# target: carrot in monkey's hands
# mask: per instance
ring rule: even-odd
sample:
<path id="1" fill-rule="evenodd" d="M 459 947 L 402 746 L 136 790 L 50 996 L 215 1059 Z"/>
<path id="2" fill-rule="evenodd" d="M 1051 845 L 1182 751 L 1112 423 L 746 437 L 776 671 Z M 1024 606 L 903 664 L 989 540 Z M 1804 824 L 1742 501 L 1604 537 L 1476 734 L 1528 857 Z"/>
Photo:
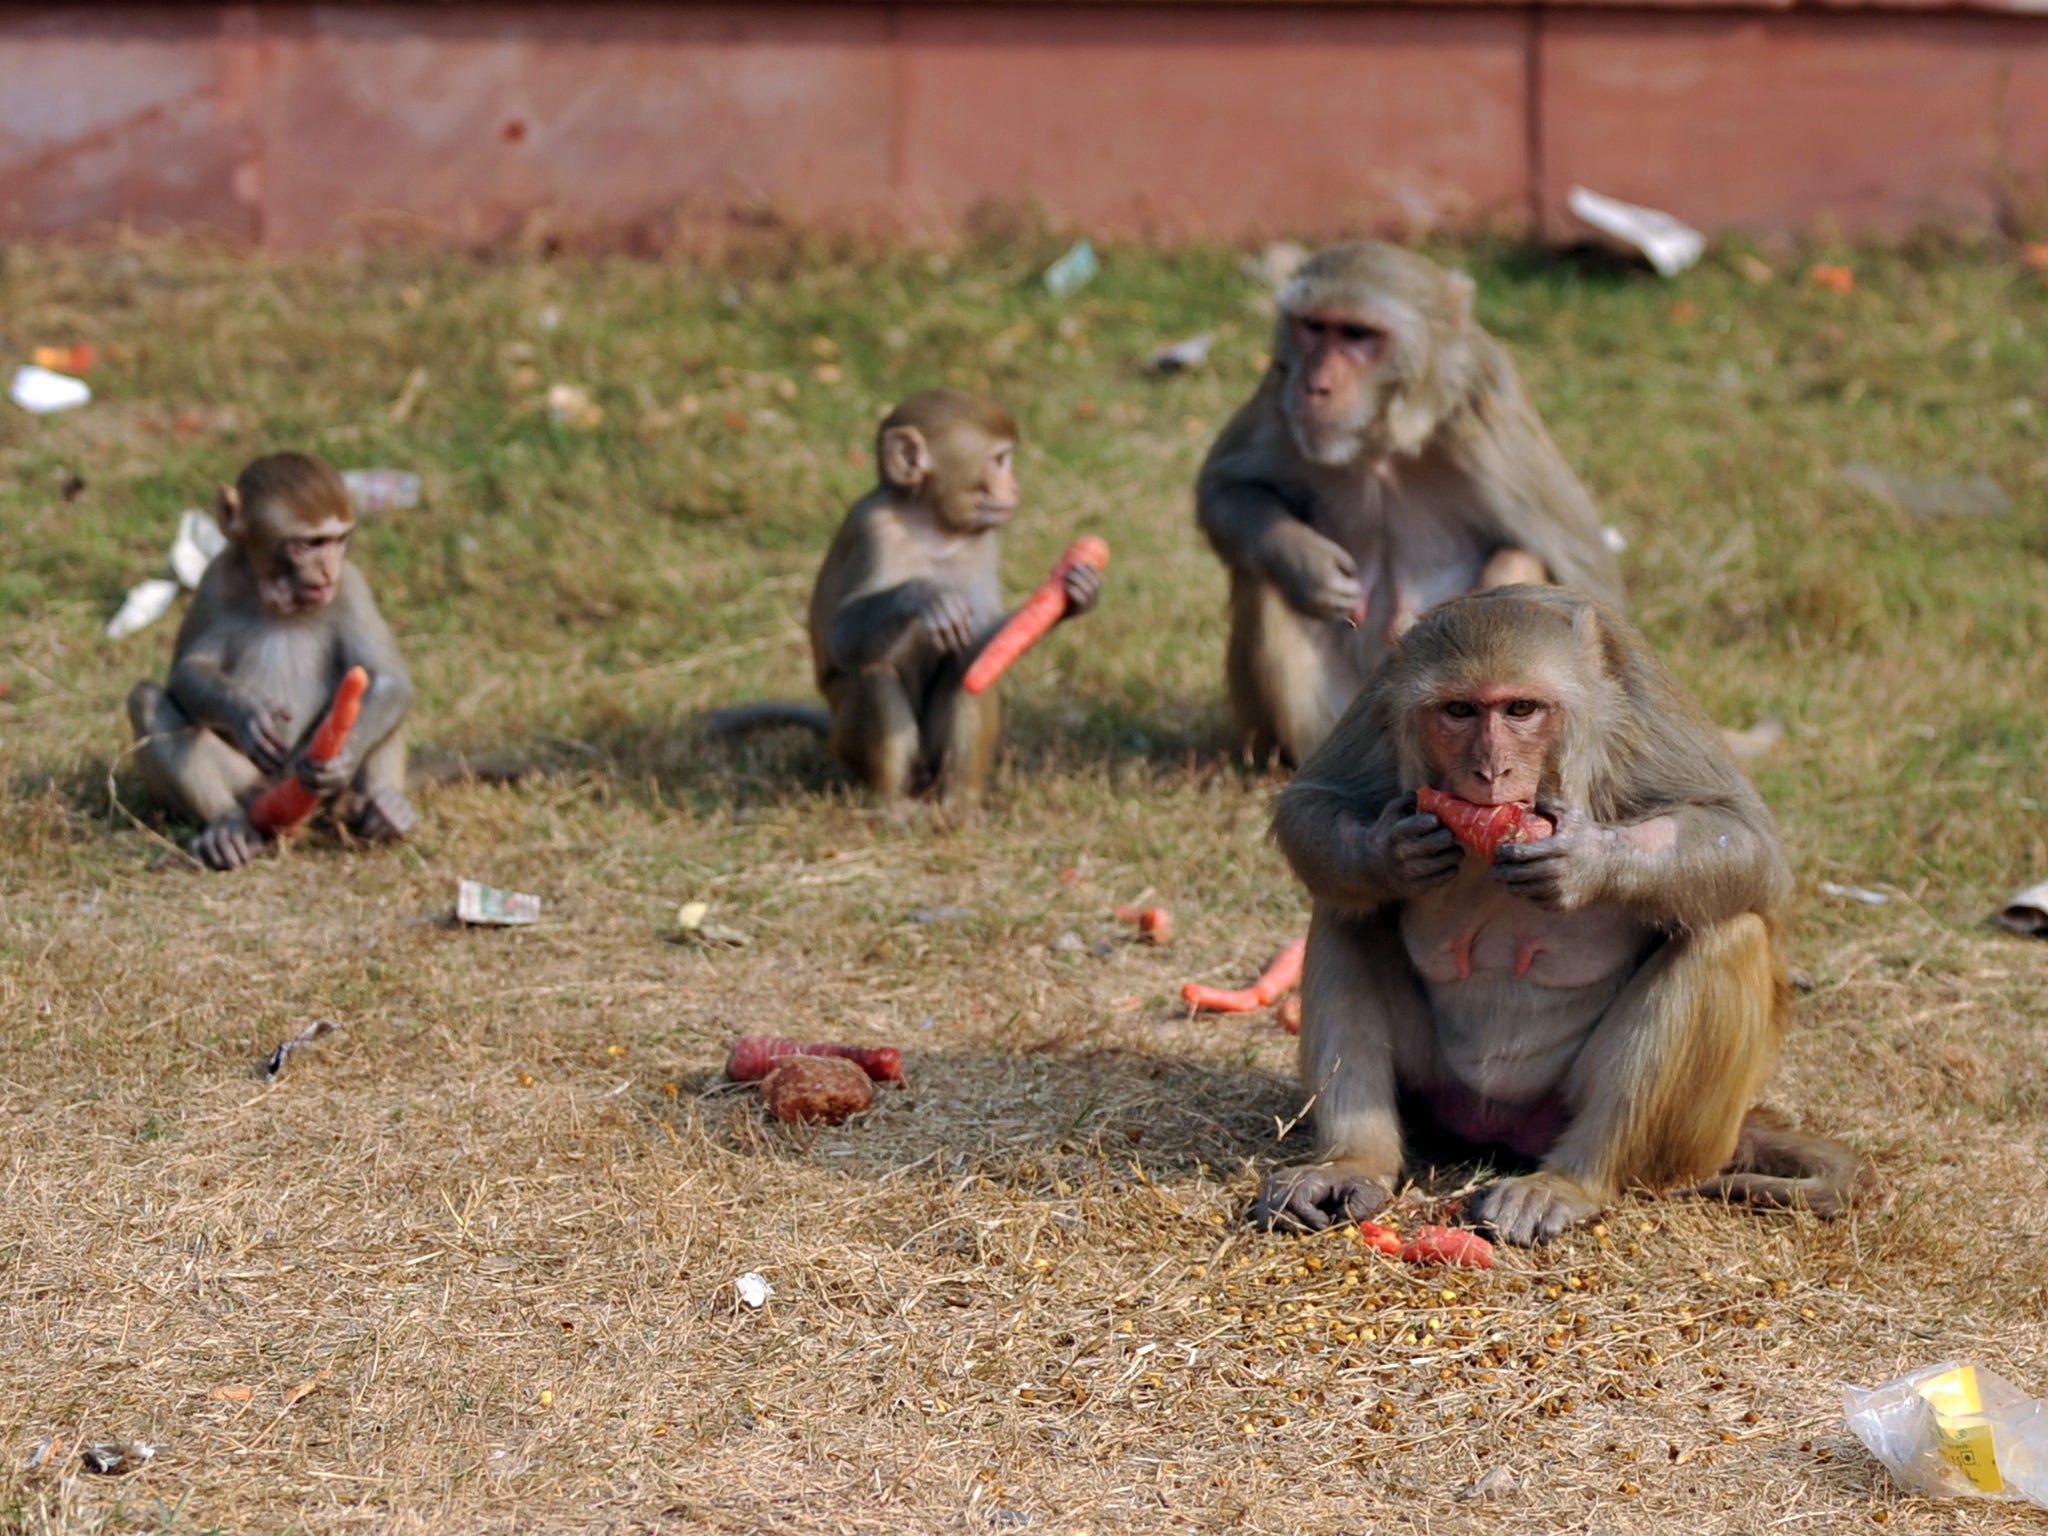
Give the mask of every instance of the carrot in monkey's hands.
<path id="1" fill-rule="evenodd" d="M 369 683 L 367 671 L 359 665 L 348 669 L 338 686 L 333 706 L 313 735 L 303 756 L 313 762 L 328 762 L 340 754 L 355 723 Z M 292 832 L 318 809 L 320 799 L 293 777 L 287 777 L 261 793 L 248 809 L 249 822 L 260 831 L 279 834 Z"/>
<path id="2" fill-rule="evenodd" d="M 1195 1009 L 1220 1012 L 1248 1012 L 1272 1005 L 1300 984 L 1306 940 L 1294 940 L 1282 948 L 1251 988 L 1236 991 L 1213 988 L 1190 982 L 1182 987 L 1183 999 Z"/>
<path id="3" fill-rule="evenodd" d="M 1501 846 L 1541 841 L 1556 831 L 1551 821 L 1524 804 L 1478 805 L 1424 785 L 1416 790 L 1417 811 L 1436 816 L 1463 846 L 1480 857 L 1491 860 Z"/>
<path id="4" fill-rule="evenodd" d="M 983 647 L 965 674 L 963 686 L 969 694 L 981 694 L 1030 647 L 1051 630 L 1065 614 L 1068 602 L 1065 589 L 1065 578 L 1072 566 L 1086 564 L 1100 570 L 1106 568 L 1110 552 L 1105 540 L 1089 534 L 1071 543 L 1047 579 Z"/>
<path id="5" fill-rule="evenodd" d="M 874 1081 L 904 1083 L 900 1052 L 894 1047 L 865 1047 L 828 1043 L 805 1043 L 774 1036 L 741 1036 L 733 1042 L 725 1069 L 729 1079 L 742 1082 L 764 1079 L 781 1059 L 792 1056 L 843 1058 L 856 1064 Z"/>

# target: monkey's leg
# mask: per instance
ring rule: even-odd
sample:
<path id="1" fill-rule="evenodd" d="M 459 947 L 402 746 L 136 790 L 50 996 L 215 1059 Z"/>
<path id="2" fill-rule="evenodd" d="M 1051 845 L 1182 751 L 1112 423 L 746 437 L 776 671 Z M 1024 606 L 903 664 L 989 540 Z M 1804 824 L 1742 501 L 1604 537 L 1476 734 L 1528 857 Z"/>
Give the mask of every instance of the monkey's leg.
<path id="1" fill-rule="evenodd" d="M 1226 661 L 1229 689 L 1240 740 L 1250 740 L 1254 757 L 1262 762 L 1276 746 L 1288 765 L 1298 767 L 1326 737 L 1362 685 L 1365 677 L 1335 664 L 1321 634 L 1327 622 L 1297 613 L 1274 587 L 1240 575 L 1233 580 L 1230 635 Z"/>
<path id="2" fill-rule="evenodd" d="M 160 803 L 203 824 L 204 829 L 191 845 L 191 851 L 211 868 L 232 869 L 247 863 L 267 840 L 247 824 L 244 804 L 265 782 L 265 776 L 252 760 L 211 730 L 194 722 L 164 688 L 145 680 L 132 690 L 128 700 L 129 719 L 138 743 L 136 762 L 151 796 Z"/>
<path id="3" fill-rule="evenodd" d="M 949 666 L 936 683 L 921 734 L 926 761 L 941 803 L 956 807 L 978 804 L 985 790 L 998 743 L 1001 714 L 998 695 L 993 691 L 971 696 L 959 684 L 961 669 Z"/>
<path id="4" fill-rule="evenodd" d="M 339 809 L 345 822 L 356 835 L 371 841 L 394 841 L 407 835 L 417 823 L 417 812 L 406 793 L 407 751 L 403 727 L 396 729 L 365 756 Z"/>
<path id="5" fill-rule="evenodd" d="M 832 717 L 831 748 L 835 755 L 876 792 L 885 803 L 897 802 L 909 794 L 918 759 L 919 730 L 916 712 L 901 678 L 892 670 L 877 668 L 852 673 L 837 680 L 830 701 Z"/>
<path id="6" fill-rule="evenodd" d="M 1430 1008 L 1406 954 L 1394 911 L 1367 918 L 1343 917 L 1319 908 L 1312 922 L 1302 984 L 1301 1075 L 1304 1089 L 1315 1096 L 1313 1114 L 1319 1149 L 1318 1164 L 1269 1172 L 1253 1208 L 1253 1221 L 1264 1227 L 1319 1230 L 1334 1222 L 1365 1219 L 1387 1203 L 1404 1164 L 1396 1086 L 1425 1088 L 1435 1080 L 1437 1056 Z"/>
<path id="7" fill-rule="evenodd" d="M 1550 585 L 1552 579 L 1542 560 L 1529 551 L 1512 545 L 1496 551 L 1482 569 L 1473 590 L 1482 591 L 1505 585 Z"/>
<path id="8" fill-rule="evenodd" d="M 1563 1087 L 1572 1118 L 1537 1173 L 1499 1181 L 1473 1199 L 1471 1210 L 1507 1241 L 1526 1245 L 1592 1215 L 1628 1187 L 1662 1190 L 1696 1183 L 1727 1166 L 1746 1116 L 1773 1065 L 1780 1029 L 1776 962 L 1765 922 L 1752 913 L 1664 941 L 1616 996 L 1581 1048 Z"/>

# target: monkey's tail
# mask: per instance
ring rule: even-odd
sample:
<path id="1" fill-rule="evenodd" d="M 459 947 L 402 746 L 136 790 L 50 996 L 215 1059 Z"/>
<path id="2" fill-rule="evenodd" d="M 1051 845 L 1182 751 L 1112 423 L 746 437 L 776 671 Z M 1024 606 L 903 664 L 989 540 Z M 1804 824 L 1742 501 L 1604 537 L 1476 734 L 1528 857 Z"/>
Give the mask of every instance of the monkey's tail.
<path id="1" fill-rule="evenodd" d="M 467 782 L 500 785 L 515 784 L 537 772 L 534 765 L 505 757 L 465 758 L 460 756 L 412 764 L 408 769 L 406 784 L 408 792 L 454 783 Z"/>
<path id="2" fill-rule="evenodd" d="M 703 717 L 707 734 L 714 739 L 723 739 L 765 729 L 786 728 L 802 728 L 826 739 L 831 733 L 831 717 L 821 705 L 784 701 L 769 701 L 714 710 Z"/>
<path id="3" fill-rule="evenodd" d="M 1837 1142 L 1791 1129 L 1767 1111 L 1753 1108 L 1745 1118 L 1730 1166 L 1689 1192 L 1703 1197 L 1771 1209 L 1806 1209 L 1823 1218 L 1833 1218 L 1847 1209 L 1871 1182 L 1871 1169 L 1851 1148 Z"/>

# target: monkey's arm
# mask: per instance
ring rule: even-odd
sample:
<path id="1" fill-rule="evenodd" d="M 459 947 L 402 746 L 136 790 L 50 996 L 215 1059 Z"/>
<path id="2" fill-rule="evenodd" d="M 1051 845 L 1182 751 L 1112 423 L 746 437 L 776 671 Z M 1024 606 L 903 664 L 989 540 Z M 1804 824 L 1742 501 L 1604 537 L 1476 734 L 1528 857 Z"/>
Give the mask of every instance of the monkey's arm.
<path id="1" fill-rule="evenodd" d="M 1451 880 L 1464 855 L 1450 831 L 1435 816 L 1416 812 L 1412 793 L 1387 800 L 1373 816 L 1338 786 L 1298 778 L 1279 796 L 1274 819 L 1274 835 L 1293 868 L 1316 902 L 1361 915 L 1410 898 Z"/>
<path id="2" fill-rule="evenodd" d="M 1222 433 L 1204 464 L 1196 486 L 1197 520 L 1220 558 L 1232 568 L 1273 585 L 1298 612 L 1333 619 L 1348 618 L 1364 596 L 1353 556 L 1291 512 L 1279 490 L 1266 477 L 1265 463 L 1272 450 L 1260 444 L 1251 418 L 1264 391 Z"/>
<path id="3" fill-rule="evenodd" d="M 827 660 L 834 671 L 851 672 L 889 663 L 920 635 L 927 635 L 942 653 L 971 648 L 976 638 L 971 606 L 963 595 L 921 578 L 847 600 L 834 613 L 827 637 Z"/>
<path id="4" fill-rule="evenodd" d="M 1536 809 L 1556 822 L 1555 835 L 1537 842 L 1503 847 L 1496 853 L 1494 877 L 1541 906 L 1565 911 L 1598 904 L 1620 905 L 1661 928 L 1692 930 L 1705 928 L 1747 912 L 1768 913 L 1781 906 L 1791 891 L 1791 875 L 1782 845 L 1760 810 L 1739 804 L 1690 805 L 1628 825 L 1603 827 L 1572 807 L 1540 800 Z"/>
<path id="5" fill-rule="evenodd" d="M 290 748 L 276 721 L 226 670 L 226 657 L 235 626 L 227 618 L 227 606 L 215 582 L 203 581 L 181 626 L 174 648 L 174 658 L 166 689 L 191 721 L 225 735 L 265 773 L 277 769 Z"/>
<path id="6" fill-rule="evenodd" d="M 294 764 L 295 774 L 306 789 L 325 798 L 338 793 L 352 782 L 364 760 L 398 731 L 414 700 L 414 687 L 390 631 L 375 604 L 361 575 L 347 566 L 329 618 L 334 627 L 339 670 L 361 665 L 371 677 L 354 726 L 340 753 L 321 762 L 302 756 Z"/>

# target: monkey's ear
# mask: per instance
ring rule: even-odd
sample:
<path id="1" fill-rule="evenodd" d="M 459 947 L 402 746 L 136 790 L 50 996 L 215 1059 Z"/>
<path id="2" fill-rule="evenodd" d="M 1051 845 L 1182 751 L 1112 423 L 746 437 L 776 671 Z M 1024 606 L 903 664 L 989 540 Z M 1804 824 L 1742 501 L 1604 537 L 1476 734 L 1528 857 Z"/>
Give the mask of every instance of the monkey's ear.
<path id="1" fill-rule="evenodd" d="M 244 534 L 242 502 L 235 486 L 222 482 L 217 484 L 216 519 L 223 533 L 231 540 L 240 540 Z"/>
<path id="2" fill-rule="evenodd" d="M 1476 284 L 1471 277 L 1461 270 L 1454 270 L 1446 273 L 1446 286 L 1449 299 L 1450 321 L 1455 333 L 1463 334 L 1470 328 L 1472 317 L 1472 302 Z"/>
<path id="3" fill-rule="evenodd" d="M 892 485 L 900 489 L 914 492 L 919 489 L 933 467 L 931 451 L 922 433 L 914 426 L 905 424 L 886 429 L 881 436 L 880 457 L 883 476 Z"/>

